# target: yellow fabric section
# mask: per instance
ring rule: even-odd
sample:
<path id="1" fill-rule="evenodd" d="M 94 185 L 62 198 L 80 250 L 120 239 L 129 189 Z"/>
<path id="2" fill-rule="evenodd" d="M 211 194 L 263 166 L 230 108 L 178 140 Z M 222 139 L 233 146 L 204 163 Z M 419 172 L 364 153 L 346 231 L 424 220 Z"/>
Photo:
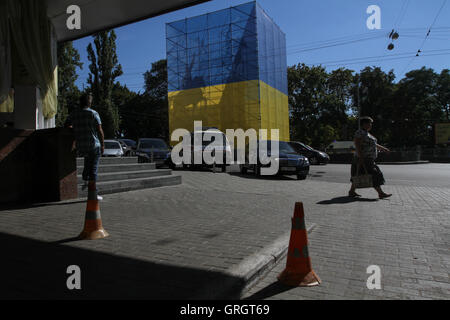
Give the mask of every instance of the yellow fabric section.
<path id="1" fill-rule="evenodd" d="M 288 96 L 276 89 L 268 85 L 264 82 L 260 81 L 260 92 L 261 114 L 261 128 L 268 130 L 268 135 L 270 139 L 270 129 L 279 129 L 279 141 L 290 141 L 289 123 L 289 119 Z"/>
<path id="2" fill-rule="evenodd" d="M 11 113 L 14 111 L 14 95 L 12 90 L 10 90 L 10 92 L 6 99 L 1 103 L 0 104 L 0 112 Z"/>
<path id="3" fill-rule="evenodd" d="M 171 134 L 175 129 L 182 128 L 192 132 L 194 128 L 194 121 L 202 121 L 203 127 L 215 127 L 224 132 L 228 129 L 254 129 L 258 132 L 261 128 L 269 130 L 268 137 L 270 139 L 270 129 L 279 129 L 279 139 L 283 141 L 289 141 L 289 121 L 288 98 L 285 94 L 258 80 L 240 82 L 172 92 L 168 93 L 169 109 L 169 129 Z"/>
<path id="4" fill-rule="evenodd" d="M 194 128 L 194 121 L 202 121 L 203 127 L 215 127 L 224 132 L 228 129 L 242 129 L 246 130 L 252 128 L 258 130 L 260 126 L 259 80 L 254 80 L 185 90 L 173 92 L 169 92 L 168 96 L 169 106 L 169 129 L 171 134 L 176 129 L 182 128 L 192 132 Z"/>

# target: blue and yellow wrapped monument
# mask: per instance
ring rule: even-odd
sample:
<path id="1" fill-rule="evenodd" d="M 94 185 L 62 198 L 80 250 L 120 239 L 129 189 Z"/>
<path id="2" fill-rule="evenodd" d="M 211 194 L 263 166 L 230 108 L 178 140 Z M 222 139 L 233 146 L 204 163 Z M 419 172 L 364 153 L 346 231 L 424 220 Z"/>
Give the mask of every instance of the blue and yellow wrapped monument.
<path id="1" fill-rule="evenodd" d="M 279 129 L 279 138 L 283 141 L 289 141 L 289 116 L 288 103 L 286 42 L 285 35 L 280 29 L 255 1 L 218 11 L 166 24 L 167 44 L 169 119 L 170 134 L 178 127 L 193 131 L 194 121 L 202 121 L 204 127 L 216 127 L 224 132 L 228 129 Z"/>

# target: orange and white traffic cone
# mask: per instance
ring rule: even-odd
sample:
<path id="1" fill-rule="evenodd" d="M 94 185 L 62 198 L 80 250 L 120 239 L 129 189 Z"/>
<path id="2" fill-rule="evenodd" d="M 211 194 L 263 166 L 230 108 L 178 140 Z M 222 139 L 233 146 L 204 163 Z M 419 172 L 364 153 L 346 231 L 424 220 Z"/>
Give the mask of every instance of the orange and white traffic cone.
<path id="1" fill-rule="evenodd" d="M 97 196 L 97 192 L 96 185 L 95 181 L 89 181 L 88 190 L 88 196 L 84 228 L 79 237 L 80 239 L 87 240 L 94 240 L 104 238 L 110 235 L 103 229 L 101 219 L 99 202 Z"/>
<path id="2" fill-rule="evenodd" d="M 315 286 L 320 284 L 321 280 L 312 269 L 311 262 L 308 251 L 307 231 L 305 225 L 303 202 L 299 202 L 295 204 L 294 216 L 292 219 L 292 227 L 287 257 L 287 264 L 285 269 L 278 277 L 279 282 L 289 286 Z"/>

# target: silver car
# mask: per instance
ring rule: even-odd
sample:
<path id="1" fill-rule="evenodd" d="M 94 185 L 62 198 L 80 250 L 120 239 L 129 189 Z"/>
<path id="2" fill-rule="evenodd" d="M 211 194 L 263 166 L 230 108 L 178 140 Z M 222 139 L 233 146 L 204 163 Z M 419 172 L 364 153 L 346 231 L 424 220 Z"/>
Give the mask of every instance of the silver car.
<path id="1" fill-rule="evenodd" d="M 108 157 L 122 157 L 124 154 L 121 144 L 118 141 L 114 140 L 105 140 L 104 143 L 105 147 L 104 151 L 103 156 Z"/>

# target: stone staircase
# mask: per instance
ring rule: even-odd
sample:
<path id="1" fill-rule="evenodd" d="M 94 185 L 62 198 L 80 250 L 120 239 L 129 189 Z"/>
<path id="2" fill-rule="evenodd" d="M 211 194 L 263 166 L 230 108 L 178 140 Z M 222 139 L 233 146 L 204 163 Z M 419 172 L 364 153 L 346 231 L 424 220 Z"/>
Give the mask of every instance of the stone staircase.
<path id="1" fill-rule="evenodd" d="M 149 188 L 153 188 L 165 186 L 171 186 L 181 184 L 181 176 L 176 176 L 172 175 L 172 170 L 168 169 L 156 169 L 155 163 L 138 163 L 137 157 L 107 158 L 103 156 L 100 160 L 98 171 L 97 189 L 99 195 L 109 194 Z M 87 189 L 82 191 L 82 185 L 83 184 L 82 175 L 84 158 L 77 158 L 78 197 L 87 197 Z"/>

